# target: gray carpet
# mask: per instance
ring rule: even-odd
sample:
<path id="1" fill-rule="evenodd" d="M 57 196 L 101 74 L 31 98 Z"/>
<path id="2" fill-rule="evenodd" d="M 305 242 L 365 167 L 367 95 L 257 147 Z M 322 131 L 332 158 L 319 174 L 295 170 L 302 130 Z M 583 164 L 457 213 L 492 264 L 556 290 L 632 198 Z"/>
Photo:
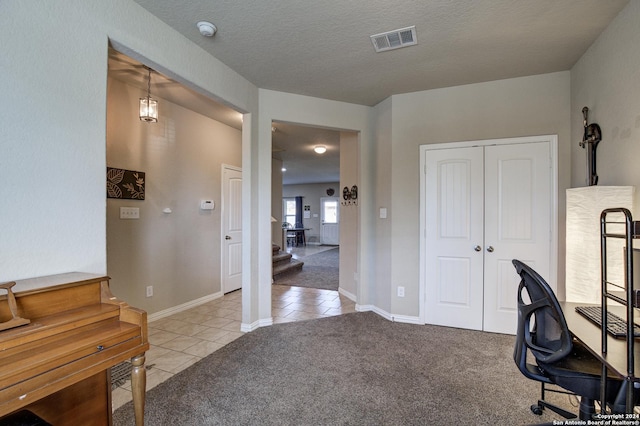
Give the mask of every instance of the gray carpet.
<path id="1" fill-rule="evenodd" d="M 325 251 L 308 256 L 306 256 L 301 259 L 304 263 L 302 270 L 290 273 L 280 277 L 275 280 L 273 284 L 323 289 L 338 291 L 339 285 L 339 248 L 337 247 Z"/>
<path id="2" fill-rule="evenodd" d="M 540 417 L 533 415 L 528 408 L 538 398 L 539 384 L 523 378 L 512 360 L 514 336 L 485 333 L 444 327 L 411 325 L 390 322 L 370 312 L 264 327 L 247 334 L 147 392 L 146 425 L 480 425 L 520 425 L 552 421 L 554 414 L 547 411 Z M 132 404 L 128 403 L 114 413 L 114 426 L 134 424 Z"/>

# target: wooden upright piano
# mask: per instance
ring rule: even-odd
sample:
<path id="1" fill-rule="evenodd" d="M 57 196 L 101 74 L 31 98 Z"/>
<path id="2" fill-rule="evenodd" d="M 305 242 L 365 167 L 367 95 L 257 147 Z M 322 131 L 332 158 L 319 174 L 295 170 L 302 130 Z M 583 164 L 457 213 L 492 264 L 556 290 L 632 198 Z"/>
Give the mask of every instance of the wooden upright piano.
<path id="1" fill-rule="evenodd" d="M 132 364 L 132 387 L 136 426 L 144 425 L 144 407 L 146 382 L 145 353 L 149 349 L 146 312 L 129 306 L 112 295 L 109 288 L 109 277 L 83 273 L 69 273 L 25 280 L 16 281 L 13 298 L 6 294 L 0 294 L 0 323 L 10 324 L 17 317 L 29 323 L 0 331 L 0 424 L 5 416 L 26 409 L 53 425 L 112 425 L 110 368 L 123 361 L 130 359 Z"/>

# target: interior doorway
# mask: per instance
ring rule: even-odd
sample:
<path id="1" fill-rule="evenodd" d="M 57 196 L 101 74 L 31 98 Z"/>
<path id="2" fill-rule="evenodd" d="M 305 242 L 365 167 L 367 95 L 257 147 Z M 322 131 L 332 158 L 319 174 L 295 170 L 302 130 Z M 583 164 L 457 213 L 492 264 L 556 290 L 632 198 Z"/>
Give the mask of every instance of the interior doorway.
<path id="1" fill-rule="evenodd" d="M 280 217 L 283 223 L 289 224 L 297 231 L 293 232 L 283 231 L 282 249 L 303 264 L 297 274 L 300 284 L 313 286 L 319 274 L 306 274 L 315 268 L 326 267 L 322 274 L 335 276 L 335 291 L 339 286 L 339 270 L 342 254 L 338 249 L 340 232 L 339 228 L 340 206 L 338 198 L 333 196 L 340 193 L 341 132 L 337 130 L 304 125 L 280 122 L 273 122 L 272 131 L 272 156 L 275 163 L 273 177 L 280 185 L 272 184 L 273 192 L 281 199 L 272 198 L 274 206 L 282 206 L 282 210 L 274 211 L 274 217 Z M 327 289 L 329 279 L 322 279 L 317 288 Z M 290 276 L 285 279 L 287 285 L 295 285 L 296 281 Z M 283 277 L 275 276 L 274 284 L 282 283 Z M 316 262 L 326 261 L 325 266 Z M 286 238 L 290 233 L 293 238 Z"/>

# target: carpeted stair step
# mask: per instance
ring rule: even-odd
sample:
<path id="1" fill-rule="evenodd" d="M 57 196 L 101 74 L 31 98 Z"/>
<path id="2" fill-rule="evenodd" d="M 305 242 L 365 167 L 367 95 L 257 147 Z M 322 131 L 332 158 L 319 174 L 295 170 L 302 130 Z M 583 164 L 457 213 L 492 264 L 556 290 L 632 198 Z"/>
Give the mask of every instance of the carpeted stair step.
<path id="1" fill-rule="evenodd" d="M 280 252 L 272 255 L 272 263 L 274 268 L 279 265 L 284 263 L 288 263 L 292 258 L 292 254 L 284 252 Z"/>
<path id="2" fill-rule="evenodd" d="M 274 280 L 289 273 L 299 271 L 303 268 L 304 262 L 291 258 L 290 257 L 288 262 L 283 262 L 273 266 L 273 276 Z"/>
<path id="3" fill-rule="evenodd" d="M 304 262 L 294 259 L 291 254 L 286 252 L 282 252 L 279 246 L 275 244 L 272 244 L 272 261 L 273 279 L 284 276 L 292 272 L 300 271 L 304 264 Z"/>

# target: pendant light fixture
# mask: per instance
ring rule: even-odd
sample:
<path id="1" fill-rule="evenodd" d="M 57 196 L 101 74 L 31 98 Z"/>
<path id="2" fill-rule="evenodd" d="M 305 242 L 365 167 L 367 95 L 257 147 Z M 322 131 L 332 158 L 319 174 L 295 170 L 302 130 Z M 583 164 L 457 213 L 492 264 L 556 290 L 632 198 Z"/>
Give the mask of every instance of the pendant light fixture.
<path id="1" fill-rule="evenodd" d="M 157 100 L 151 98 L 150 92 L 151 68 L 145 67 L 148 71 L 148 85 L 147 96 L 143 98 L 140 98 L 139 115 L 140 120 L 146 122 L 150 123 L 154 123 L 158 121 L 158 109 Z"/>

